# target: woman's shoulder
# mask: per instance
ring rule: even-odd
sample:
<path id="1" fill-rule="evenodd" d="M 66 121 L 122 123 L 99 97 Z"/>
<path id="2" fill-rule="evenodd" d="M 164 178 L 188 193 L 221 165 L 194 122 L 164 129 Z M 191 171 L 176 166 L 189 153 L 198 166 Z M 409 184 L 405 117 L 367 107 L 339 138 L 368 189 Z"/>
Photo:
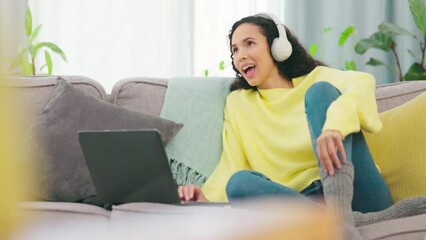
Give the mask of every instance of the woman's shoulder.
<path id="1" fill-rule="evenodd" d="M 257 90 L 247 89 L 235 89 L 237 90 L 233 90 L 227 97 L 227 99 L 238 100 L 238 99 L 249 98 L 253 96 L 257 93 Z"/>
<path id="2" fill-rule="evenodd" d="M 257 91 L 256 90 L 246 89 L 236 89 L 238 90 L 233 90 L 227 97 L 226 102 L 226 106 L 229 107 L 236 107 L 241 106 L 244 102 L 248 102 L 252 101 L 257 93 Z"/>
<path id="3" fill-rule="evenodd" d="M 374 78 L 372 75 L 366 72 L 349 70 L 341 70 L 339 69 L 322 66 L 317 66 L 312 72 L 308 74 L 308 77 L 311 77 L 316 78 L 317 81 L 331 80 L 336 79 L 345 80 L 355 78 L 367 78 L 369 79 Z"/>

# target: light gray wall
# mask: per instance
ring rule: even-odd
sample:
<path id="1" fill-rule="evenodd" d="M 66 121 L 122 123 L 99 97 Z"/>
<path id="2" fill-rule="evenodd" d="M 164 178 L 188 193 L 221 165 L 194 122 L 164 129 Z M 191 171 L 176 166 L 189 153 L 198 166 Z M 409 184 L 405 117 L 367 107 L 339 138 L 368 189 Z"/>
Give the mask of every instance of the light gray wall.
<path id="1" fill-rule="evenodd" d="M 25 13 L 27 5 L 27 0 L 0 0 L 0 34 L 1 40 L 5 46 L 1 54 L 2 59 L 0 59 L 0 72 L 3 72 L 8 65 L 4 60 L 15 57 L 18 51 L 19 45 L 26 39 L 25 34 L 24 25 L 25 17 Z"/>
<path id="2" fill-rule="evenodd" d="M 321 34 L 320 29 L 328 27 L 332 27 L 333 31 L 326 34 L 325 43 L 326 43 L 324 57 L 325 62 L 335 67 L 341 67 L 330 63 L 340 54 L 341 54 L 357 41 L 354 40 L 368 37 L 378 30 L 378 25 L 384 21 L 391 22 L 407 29 L 414 33 L 418 31 L 412 18 L 407 1 L 402 0 L 309 0 L 286 0 L 284 15 L 285 24 L 296 34 L 305 47 L 309 47 L 313 43 L 321 44 Z M 385 83 L 397 81 L 394 75 L 387 71 L 385 67 L 373 67 L 365 65 L 370 57 L 375 57 L 389 64 L 394 65 L 393 55 L 377 50 L 369 50 L 363 55 L 358 55 L 352 50 L 344 59 L 352 59 L 356 61 L 359 70 L 370 72 L 376 77 L 378 83 Z M 406 37 L 397 37 L 398 48 L 402 63 L 403 73 L 407 71 L 413 60 L 406 50 L 408 47 L 414 51 L 419 51 L 418 45 L 413 41 Z M 352 23 L 358 32 L 357 36 L 346 44 L 346 48 L 342 48 L 338 46 L 338 40 L 341 32 Z"/>

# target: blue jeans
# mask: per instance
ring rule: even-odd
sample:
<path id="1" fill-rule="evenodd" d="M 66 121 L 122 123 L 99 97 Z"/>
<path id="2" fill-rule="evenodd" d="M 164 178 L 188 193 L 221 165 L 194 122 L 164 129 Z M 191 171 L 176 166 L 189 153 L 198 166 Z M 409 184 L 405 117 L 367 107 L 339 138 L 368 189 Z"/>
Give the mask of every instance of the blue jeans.
<path id="1" fill-rule="evenodd" d="M 362 132 L 358 132 L 347 135 L 343 143 L 348 161 L 354 165 L 355 174 L 354 181 L 354 193 L 352 207 L 354 211 L 365 212 L 373 212 L 382 210 L 392 205 L 392 199 L 388 188 L 383 178 L 376 167 L 364 138 Z M 265 176 L 257 172 L 244 170 L 234 174 L 228 182 L 226 190 L 229 201 L 232 202 L 243 198 L 265 196 L 285 196 L 305 199 L 314 196 L 322 195 L 322 188 L 319 182 L 315 182 L 300 192 L 294 190 L 270 180 Z M 331 103 L 337 99 L 341 94 L 335 87 L 326 82 L 319 82 L 312 85 L 308 90 L 305 97 L 305 109 L 313 146 L 316 154 L 316 140 L 321 133 L 326 117 L 327 110 Z"/>

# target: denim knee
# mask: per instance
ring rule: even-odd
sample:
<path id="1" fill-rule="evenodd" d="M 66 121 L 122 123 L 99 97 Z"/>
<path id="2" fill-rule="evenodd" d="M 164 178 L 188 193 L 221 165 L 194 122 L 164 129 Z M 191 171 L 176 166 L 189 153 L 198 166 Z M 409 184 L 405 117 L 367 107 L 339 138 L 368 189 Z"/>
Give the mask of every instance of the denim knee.
<path id="1" fill-rule="evenodd" d="M 308 107 L 313 107 L 317 108 L 319 104 L 324 104 L 324 105 L 327 109 L 329 105 L 341 95 L 340 91 L 335 87 L 331 84 L 327 82 L 316 82 L 308 89 L 305 95 L 305 107 L 306 111 L 308 111 Z"/>
<path id="2" fill-rule="evenodd" d="M 262 177 L 264 176 L 254 171 L 246 170 L 241 170 L 232 175 L 227 184 L 226 188 L 226 192 L 228 199 L 234 199 L 246 197 L 245 185 L 246 187 L 249 183 L 253 182 L 253 178 L 257 178 Z"/>

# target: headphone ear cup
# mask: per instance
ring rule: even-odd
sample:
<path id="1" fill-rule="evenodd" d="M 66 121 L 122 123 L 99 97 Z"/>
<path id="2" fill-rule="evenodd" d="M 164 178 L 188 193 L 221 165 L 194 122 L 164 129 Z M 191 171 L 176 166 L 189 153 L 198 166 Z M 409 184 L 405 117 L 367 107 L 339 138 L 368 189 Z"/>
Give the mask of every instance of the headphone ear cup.
<path id="1" fill-rule="evenodd" d="M 291 56 L 292 52 L 292 46 L 290 42 L 288 40 L 280 38 L 275 38 L 272 43 L 271 47 L 271 51 L 272 55 L 276 61 L 281 62 L 285 61 L 286 60 Z"/>

